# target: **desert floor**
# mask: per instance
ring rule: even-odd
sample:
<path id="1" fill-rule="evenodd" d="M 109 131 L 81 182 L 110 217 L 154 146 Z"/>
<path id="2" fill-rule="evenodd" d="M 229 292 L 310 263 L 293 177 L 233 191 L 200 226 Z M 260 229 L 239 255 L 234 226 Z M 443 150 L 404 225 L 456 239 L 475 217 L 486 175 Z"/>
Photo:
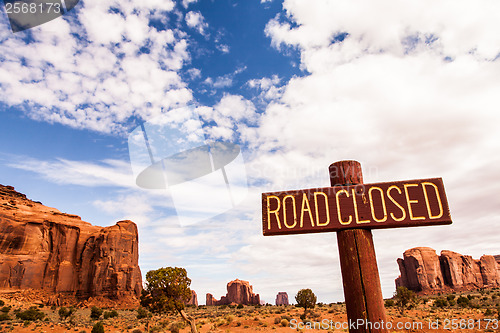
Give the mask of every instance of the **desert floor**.
<path id="1" fill-rule="evenodd" d="M 402 313 L 399 307 L 386 302 L 387 314 L 387 321 L 384 325 L 392 332 L 500 332 L 500 288 L 459 294 L 427 296 L 419 296 L 413 306 Z M 299 331 L 304 332 L 348 332 L 348 323 L 344 304 L 323 304 L 319 303 L 303 320 L 303 308 L 292 306 L 248 306 L 240 307 L 232 306 L 188 307 L 187 312 L 195 319 L 200 332 L 283 332 Z M 17 333 L 28 332 L 91 332 L 94 324 L 100 320 L 103 324 L 106 332 L 151 332 L 191 332 L 179 315 L 153 315 L 141 319 L 137 318 L 137 308 L 117 309 L 118 317 L 104 319 L 103 315 L 97 320 L 92 320 L 90 316 L 91 310 L 87 308 L 79 308 L 69 317 L 63 320 L 59 316 L 59 308 L 44 306 L 39 303 L 21 302 L 3 297 L 0 293 L 0 299 L 6 303 L 0 309 L 9 318 L 0 322 L 0 332 L 13 332 Z M 30 306 L 34 306 L 45 315 L 42 320 L 24 321 L 16 318 L 16 312 L 28 309 Z M 456 301 L 460 295 L 470 300 L 466 305 L 457 305 Z M 109 312 L 113 309 L 102 309 Z"/>

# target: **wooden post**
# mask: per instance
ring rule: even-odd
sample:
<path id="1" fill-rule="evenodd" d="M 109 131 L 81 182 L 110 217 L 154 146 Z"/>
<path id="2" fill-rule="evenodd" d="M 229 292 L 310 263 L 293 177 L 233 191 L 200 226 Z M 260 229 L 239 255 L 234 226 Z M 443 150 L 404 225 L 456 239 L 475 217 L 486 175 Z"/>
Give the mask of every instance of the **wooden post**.
<path id="1" fill-rule="evenodd" d="M 349 332 L 388 332 L 386 325 L 387 322 L 381 287 L 371 229 L 346 229 L 337 232 L 337 236 L 347 314 L 349 323 L 356 323 L 356 325 L 349 325 Z M 362 171 L 360 163 L 356 161 L 338 161 L 329 166 L 331 186 L 358 184 L 363 184 Z"/>

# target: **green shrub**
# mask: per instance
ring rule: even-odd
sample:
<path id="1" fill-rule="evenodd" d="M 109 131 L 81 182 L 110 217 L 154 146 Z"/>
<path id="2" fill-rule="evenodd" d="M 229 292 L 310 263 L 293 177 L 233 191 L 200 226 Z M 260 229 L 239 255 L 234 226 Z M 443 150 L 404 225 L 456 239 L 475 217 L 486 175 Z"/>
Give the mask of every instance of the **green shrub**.
<path id="1" fill-rule="evenodd" d="M 434 302 L 434 306 L 437 307 L 442 308 L 447 306 L 448 305 L 448 301 L 446 299 L 442 298 L 437 298 Z"/>
<path id="2" fill-rule="evenodd" d="M 24 321 L 32 321 L 41 320 L 44 318 L 45 314 L 39 310 L 36 306 L 32 306 L 28 310 L 16 312 L 16 317 Z"/>
<path id="3" fill-rule="evenodd" d="M 1 308 L 0 311 L 0 312 L 7 313 L 11 310 L 11 306 L 5 306 Z"/>
<path id="4" fill-rule="evenodd" d="M 237 309 L 241 309 L 245 307 L 244 306 L 243 304 L 238 304 Z"/>
<path id="5" fill-rule="evenodd" d="M 405 310 L 413 307 L 417 301 L 417 299 L 413 291 L 403 286 L 398 286 L 394 295 L 395 302 L 397 305 L 401 313 L 404 313 Z"/>
<path id="6" fill-rule="evenodd" d="M 61 307 L 58 312 L 59 316 L 61 320 L 64 320 L 76 311 L 77 310 L 73 307 L 68 308 L 62 307 Z"/>
<path id="7" fill-rule="evenodd" d="M 144 308 L 143 307 L 139 307 L 137 310 L 137 319 L 147 318 L 149 315 L 148 311 Z"/>
<path id="8" fill-rule="evenodd" d="M 102 322 L 99 322 L 95 323 L 92 329 L 91 333 L 103 333 L 105 332 L 104 327 Z"/>
<path id="9" fill-rule="evenodd" d="M 97 307 L 98 306 L 94 306 L 91 308 L 91 312 L 90 317 L 95 320 L 99 319 L 103 312 L 103 310 L 102 309 Z"/>
<path id="10" fill-rule="evenodd" d="M 2 321 L 11 320 L 10 315 L 9 317 L 8 313 L 2 312 L 0 314 L 0 321 Z"/>
<path id="11" fill-rule="evenodd" d="M 461 296 L 457 299 L 457 304 L 462 307 L 466 307 L 470 305 L 470 298 Z"/>
<path id="12" fill-rule="evenodd" d="M 113 311 L 105 311 L 103 315 L 104 319 L 113 318 L 118 316 L 118 312 L 115 310 L 111 310 Z"/>
<path id="13" fill-rule="evenodd" d="M 4 306 L 5 304 L 6 303 L 2 300 L 0 300 L 0 306 Z"/>
<path id="14" fill-rule="evenodd" d="M 172 323 L 169 327 L 170 332 L 173 333 L 179 333 L 181 328 L 182 330 L 184 327 L 185 326 L 180 323 L 176 322 L 177 323 Z"/>
<path id="15" fill-rule="evenodd" d="M 454 300 L 456 296 L 452 294 L 451 294 L 447 296 L 447 301 L 449 301 Z"/>
<path id="16" fill-rule="evenodd" d="M 388 299 L 386 300 L 385 301 L 385 307 L 391 307 L 395 305 L 395 303 L 393 299 Z"/>

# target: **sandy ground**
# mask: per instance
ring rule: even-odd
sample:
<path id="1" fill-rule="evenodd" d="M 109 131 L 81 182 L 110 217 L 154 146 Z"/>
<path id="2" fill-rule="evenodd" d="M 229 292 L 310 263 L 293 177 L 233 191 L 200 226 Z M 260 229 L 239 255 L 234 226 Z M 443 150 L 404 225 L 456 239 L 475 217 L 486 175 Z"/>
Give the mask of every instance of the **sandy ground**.
<path id="1" fill-rule="evenodd" d="M 299 318 L 304 309 L 291 306 L 284 307 L 268 306 L 257 307 L 247 306 L 241 309 L 234 307 L 210 307 L 188 308 L 187 312 L 196 319 L 200 333 L 211 332 L 290 332 L 294 331 L 311 332 L 347 332 L 349 326 L 345 312 L 345 305 L 341 304 L 317 305 L 306 321 Z M 401 314 L 399 308 L 393 306 L 387 308 L 387 322 L 383 324 L 392 332 L 434 332 L 438 333 L 451 332 L 500 332 L 499 310 L 500 290 L 496 289 L 481 294 L 477 293 L 471 302 L 474 307 L 446 306 L 442 308 L 434 306 L 434 297 L 425 297 L 426 303 L 420 298 L 417 305 Z M 33 322 L 23 322 L 18 319 L 0 322 L 0 332 L 91 332 L 94 321 L 90 319 L 90 308 L 78 309 L 71 319 L 61 321 L 58 314 L 59 308 L 53 308 L 37 305 L 46 316 L 45 320 Z M 173 325 L 181 325 L 179 332 L 190 332 L 189 328 L 184 326 L 180 316 L 156 316 L 146 319 L 137 319 L 137 312 L 135 308 L 118 310 L 118 317 L 106 319 L 100 318 L 104 325 L 106 332 L 146 332 L 146 326 L 153 332 L 175 332 Z M 10 304 L 8 299 L 5 304 L 24 309 L 33 304 Z M 11 318 L 15 316 L 12 309 L 9 313 Z M 447 298 L 444 294 L 441 298 Z"/>

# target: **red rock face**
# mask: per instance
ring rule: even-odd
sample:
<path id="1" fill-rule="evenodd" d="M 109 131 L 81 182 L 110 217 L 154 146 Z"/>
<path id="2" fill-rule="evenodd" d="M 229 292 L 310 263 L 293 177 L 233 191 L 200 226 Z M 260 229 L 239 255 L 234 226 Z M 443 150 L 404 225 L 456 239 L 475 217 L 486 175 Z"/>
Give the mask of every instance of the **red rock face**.
<path id="1" fill-rule="evenodd" d="M 220 300 L 218 301 L 214 298 L 212 294 L 207 293 L 206 298 L 206 305 L 219 305 L 236 304 L 253 305 L 260 304 L 260 297 L 258 294 L 254 294 L 251 286 L 248 281 L 236 279 L 237 280 L 232 281 L 227 284 L 227 292 L 226 296 L 222 296 Z"/>
<path id="2" fill-rule="evenodd" d="M 470 256 L 462 255 L 458 253 L 446 250 L 442 251 L 439 257 L 432 248 L 419 247 L 405 251 L 402 259 L 397 260 L 401 274 L 396 280 L 396 287 L 400 286 L 404 286 L 411 290 L 425 292 L 436 292 L 449 289 L 458 290 L 471 290 L 486 287 L 495 287 L 500 285 L 500 266 L 494 256 L 483 256 L 477 261 Z"/>
<path id="3" fill-rule="evenodd" d="M 142 288 L 142 280 L 138 262 L 138 234 L 136 225 L 130 221 L 121 221 L 110 227 L 99 227 L 83 221 L 78 216 L 62 213 L 56 209 L 44 206 L 40 203 L 27 199 L 25 195 L 17 192 L 12 187 L 0 185 L 0 289 L 40 289 L 55 293 L 70 294 L 85 298 L 99 296 L 114 298 L 131 297 L 139 296 Z"/>
<path id="4" fill-rule="evenodd" d="M 275 303 L 277 306 L 284 305 L 286 306 L 290 304 L 289 303 L 288 296 L 286 292 L 279 292 L 276 297 Z"/>
<path id="5" fill-rule="evenodd" d="M 208 293 L 206 295 L 206 305 L 208 306 L 215 305 L 219 305 L 217 304 L 218 302 L 212 294 Z"/>
<path id="6" fill-rule="evenodd" d="M 191 299 L 185 304 L 187 305 L 191 305 L 198 306 L 197 295 L 195 291 L 193 290 L 191 290 Z"/>

